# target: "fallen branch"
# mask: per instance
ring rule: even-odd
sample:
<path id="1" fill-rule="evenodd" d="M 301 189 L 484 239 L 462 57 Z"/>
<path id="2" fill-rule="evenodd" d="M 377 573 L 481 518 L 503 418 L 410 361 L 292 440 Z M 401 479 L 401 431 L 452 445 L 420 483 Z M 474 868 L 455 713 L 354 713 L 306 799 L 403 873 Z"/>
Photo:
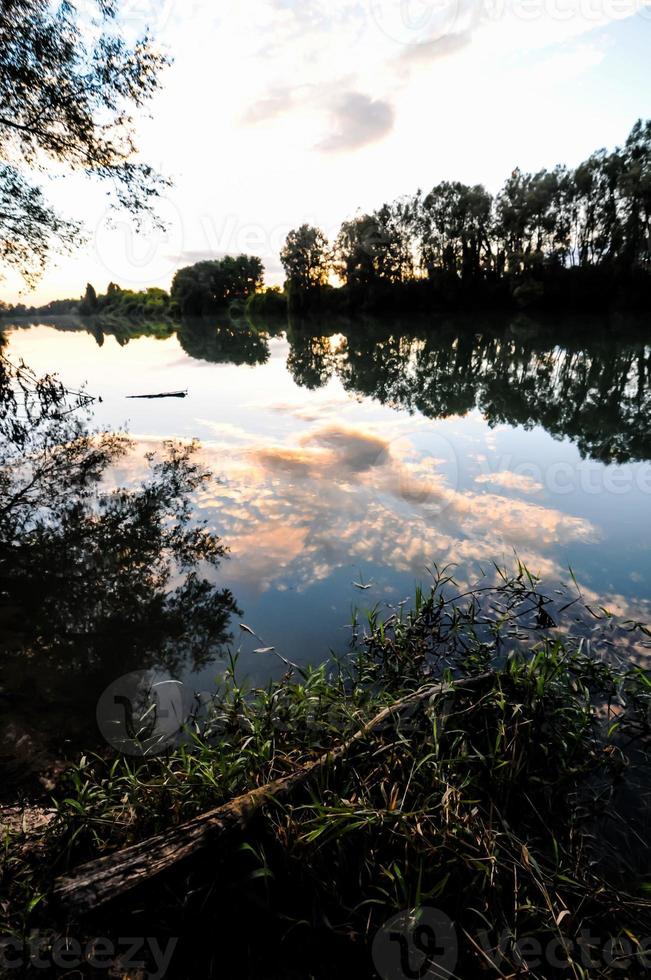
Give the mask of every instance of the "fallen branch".
<path id="1" fill-rule="evenodd" d="M 187 397 L 188 391 L 180 391 L 152 394 L 144 394 L 131 396 L 127 396 L 128 399 L 149 399 L 172 398 L 183 398 Z"/>
<path id="2" fill-rule="evenodd" d="M 346 756 L 352 748 L 386 720 L 412 706 L 450 690 L 466 689 L 483 684 L 495 676 L 491 671 L 483 674 L 424 687 L 387 707 L 368 722 L 346 741 L 291 774 L 248 792 L 213 810 L 200 815 L 181 825 L 116 852 L 83 864 L 70 874 L 56 879 L 53 888 L 54 898 L 69 911 L 83 913 L 99 907 L 159 875 L 211 843 L 245 827 L 254 815 L 265 803 L 281 801 L 311 777 Z"/>

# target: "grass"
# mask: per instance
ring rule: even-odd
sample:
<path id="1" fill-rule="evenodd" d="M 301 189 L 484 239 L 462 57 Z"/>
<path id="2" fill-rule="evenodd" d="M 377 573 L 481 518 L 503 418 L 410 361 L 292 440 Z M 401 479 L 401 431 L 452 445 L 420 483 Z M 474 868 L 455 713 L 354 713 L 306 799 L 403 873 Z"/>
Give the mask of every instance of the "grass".
<path id="1" fill-rule="evenodd" d="M 143 838 L 292 771 L 344 740 L 385 706 L 439 678 L 451 683 L 421 707 L 392 718 L 284 805 L 270 803 L 226 854 L 215 849 L 93 921 L 75 926 L 91 935 L 119 935 L 125 921 L 150 929 L 142 935 L 180 936 L 173 976 L 206 976 L 217 964 L 234 963 L 242 976 L 331 976 L 336 972 L 383 976 L 386 971 L 377 943 L 388 920 L 402 912 L 413 925 L 432 906 L 453 920 L 459 947 L 452 974 L 429 972 L 427 976 L 611 977 L 645 975 L 644 940 L 651 935 L 650 883 L 645 834 L 649 797 L 648 756 L 651 680 L 641 668 L 585 653 L 586 626 L 575 625 L 580 608 L 594 641 L 606 618 L 611 652 L 619 648 L 605 612 L 541 594 L 538 583 L 521 565 L 514 576 L 460 595 L 447 573 L 437 574 L 431 594 L 418 590 L 412 611 L 369 612 L 364 629 L 356 623 L 354 654 L 316 668 L 293 669 L 263 690 L 248 690 L 239 683 L 235 656 L 209 711 L 189 727 L 181 746 L 149 760 L 88 755 L 66 773 L 55 797 L 55 817 L 38 839 L 18 833 L 5 841 L 1 883 L 12 901 L 4 907 L 4 932 L 62 926 L 46 897 L 52 877 L 82 861 Z M 454 677 L 490 672 L 478 691 L 454 689 Z M 622 637 L 648 637 L 645 627 L 630 623 L 622 626 Z M 562 605 L 574 616 L 570 631 L 555 627 Z M 543 956 L 522 960 L 532 943 L 543 949 Z"/>

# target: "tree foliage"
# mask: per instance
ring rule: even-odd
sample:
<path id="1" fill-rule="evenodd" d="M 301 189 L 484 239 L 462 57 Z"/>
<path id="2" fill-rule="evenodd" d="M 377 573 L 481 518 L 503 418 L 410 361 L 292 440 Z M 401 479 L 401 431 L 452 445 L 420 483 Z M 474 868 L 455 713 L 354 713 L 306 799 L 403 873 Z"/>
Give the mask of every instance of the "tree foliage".
<path id="1" fill-rule="evenodd" d="M 589 293 L 596 280 L 625 289 L 632 277 L 651 273 L 651 121 L 637 121 L 623 147 L 596 152 L 573 170 L 561 165 L 532 174 L 514 169 L 494 199 L 483 186 L 443 181 L 427 192 L 390 202 L 370 214 L 359 214 L 342 224 L 328 265 L 319 264 L 319 275 L 324 278 L 332 271 L 348 289 L 384 299 L 389 295 L 388 286 L 417 284 L 443 287 L 454 300 L 463 292 L 491 298 L 490 290 L 519 298 L 539 297 L 558 288 L 558 283 L 576 282 L 576 269 L 586 284 L 582 295 Z M 282 259 L 288 272 L 297 269 L 291 278 L 295 289 L 309 288 L 309 261 L 299 244 L 306 240 L 308 225 L 289 234 Z M 321 232 L 309 228 L 312 240 L 325 240 Z"/>
<path id="2" fill-rule="evenodd" d="M 288 235 L 280 257 L 286 276 L 286 284 L 290 289 L 310 290 L 323 285 L 327 282 L 329 270 L 329 248 L 327 239 L 320 229 L 304 224 L 296 230 L 291 231 Z"/>
<path id="3" fill-rule="evenodd" d="M 67 0 L 52 4 L 44 0 L 1 0 L 0 5 L 0 262 L 18 269 L 30 283 L 39 276 L 53 250 L 70 248 L 79 236 L 80 226 L 58 214 L 48 203 L 34 176 L 53 165 L 88 174 L 111 183 L 113 202 L 139 217 L 150 212 L 164 182 L 149 165 L 135 161 L 134 112 L 142 108 L 158 88 L 159 73 L 166 61 L 146 35 L 131 46 L 121 35 L 117 18 L 121 0 L 99 0 L 86 6 L 85 12 Z"/>
<path id="4" fill-rule="evenodd" d="M 92 315 L 106 317 L 142 320 L 154 320 L 167 317 L 170 311 L 170 297 L 166 291 L 157 287 L 150 287 L 145 290 L 139 291 L 124 289 L 112 281 L 108 286 L 105 294 L 98 296 L 92 285 L 88 284 L 85 295 L 79 304 L 79 313 L 85 316 Z"/>
<path id="5" fill-rule="evenodd" d="M 203 261 L 178 270 L 174 277 L 171 290 L 171 298 L 179 312 L 184 315 L 199 316 L 215 312 L 235 301 L 245 301 L 263 285 L 264 267 L 260 259 L 254 256 L 240 255 L 236 257 L 228 256 L 220 260 Z"/>

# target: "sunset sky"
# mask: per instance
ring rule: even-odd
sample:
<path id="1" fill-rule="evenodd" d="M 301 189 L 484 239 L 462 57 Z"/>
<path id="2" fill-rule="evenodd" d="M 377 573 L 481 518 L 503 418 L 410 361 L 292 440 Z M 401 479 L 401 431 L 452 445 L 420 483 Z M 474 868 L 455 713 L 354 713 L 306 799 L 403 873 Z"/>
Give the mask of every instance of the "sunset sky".
<path id="1" fill-rule="evenodd" d="M 169 222 L 166 233 L 146 231 L 139 236 L 121 215 L 109 222 L 105 189 L 79 177 L 54 177 L 45 184 L 50 199 L 65 213 L 86 219 L 90 239 L 74 256 L 51 267 L 34 293 L 22 292 L 19 279 L 7 277 L 2 292 L 4 299 L 34 303 L 80 294 L 89 280 L 102 292 L 111 279 L 125 287 L 168 286 L 177 267 L 205 258 L 243 250 L 263 257 L 269 283 L 283 280 L 277 254 L 288 230 L 305 221 L 318 224 L 332 237 L 343 218 L 444 179 L 482 182 L 493 192 L 516 164 L 527 170 L 577 162 L 598 147 L 622 143 L 636 118 L 650 116 L 651 72 L 651 6 L 636 0 L 437 0 L 219 0 L 132 0 L 123 6 L 124 31 L 136 34 L 148 23 L 156 39 L 174 58 L 148 118 L 139 123 L 141 155 L 175 181 L 160 211 Z"/>

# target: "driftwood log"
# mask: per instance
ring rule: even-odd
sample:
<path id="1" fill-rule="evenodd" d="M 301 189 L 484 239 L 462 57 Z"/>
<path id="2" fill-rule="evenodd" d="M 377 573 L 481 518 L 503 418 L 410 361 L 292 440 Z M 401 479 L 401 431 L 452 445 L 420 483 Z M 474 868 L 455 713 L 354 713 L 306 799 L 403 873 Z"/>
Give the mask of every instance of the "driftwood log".
<path id="1" fill-rule="evenodd" d="M 255 789 L 176 827 L 118 851 L 83 864 L 69 874 L 56 879 L 53 886 L 54 899 L 69 912 L 83 914 L 110 902 L 176 865 L 208 845 L 228 839 L 233 833 L 244 828 L 258 810 L 265 804 L 286 800 L 295 789 L 332 764 L 345 758 L 352 748 L 391 717 L 448 690 L 460 690 L 482 685 L 495 675 L 491 672 L 424 687 L 385 708 L 347 740 L 289 775 Z"/>
<path id="2" fill-rule="evenodd" d="M 188 394 L 188 390 L 183 391 L 167 392 L 163 393 L 135 395 L 131 396 L 125 396 L 129 399 L 150 399 L 173 398 L 185 398 Z"/>

